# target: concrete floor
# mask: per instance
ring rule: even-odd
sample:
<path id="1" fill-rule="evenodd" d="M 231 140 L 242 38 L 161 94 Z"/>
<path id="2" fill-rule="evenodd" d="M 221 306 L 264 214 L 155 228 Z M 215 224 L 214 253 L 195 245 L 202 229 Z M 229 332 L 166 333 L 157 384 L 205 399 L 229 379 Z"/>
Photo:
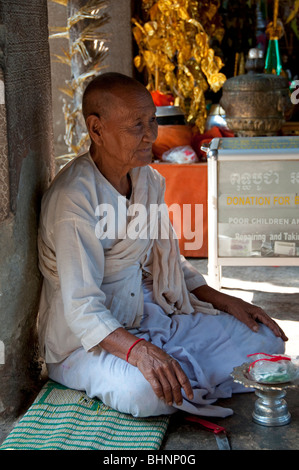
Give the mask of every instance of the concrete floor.
<path id="1" fill-rule="evenodd" d="M 295 357 L 299 356 L 299 267 L 224 267 L 222 273 L 222 290 L 233 295 L 239 296 L 264 308 L 281 326 L 290 339 L 286 344 L 286 354 Z M 224 400 L 219 400 L 217 404 L 234 409 L 234 415 L 223 419 L 208 419 L 226 428 L 228 437 L 232 450 L 299 450 L 299 389 L 287 390 L 286 400 L 291 417 L 290 424 L 277 427 L 268 427 L 255 424 L 251 417 L 257 397 L 254 393 L 239 394 Z M 196 424 L 184 422 L 184 414 L 178 413 L 171 417 L 170 424 L 161 449 L 167 451 L 185 451 L 218 450 L 214 434 Z M 207 259 L 189 259 L 191 261 L 207 279 Z M 13 427 L 14 423 L 8 422 L 0 423 L 0 444 Z"/>
<path id="2" fill-rule="evenodd" d="M 264 308 L 268 314 L 274 318 L 284 330 L 289 339 L 286 345 L 286 354 L 295 357 L 299 356 L 299 267 L 222 267 L 222 291 L 242 298 Z M 260 426 L 252 421 L 252 414 L 257 397 L 254 393 L 238 394 L 228 399 L 219 400 L 217 404 L 234 409 L 233 415 L 223 419 L 207 419 L 222 426 L 226 429 L 230 445 L 232 450 L 299 450 L 299 389 L 292 389 L 288 389 L 285 397 L 291 417 L 291 422 L 287 425 L 275 427 Z M 169 427 L 162 446 L 163 450 L 191 451 L 200 450 L 218 450 L 217 444 L 213 433 L 195 424 L 184 421 L 184 413 L 172 415 Z M 207 271 L 207 260 L 197 259 L 190 260 L 208 280 Z"/>

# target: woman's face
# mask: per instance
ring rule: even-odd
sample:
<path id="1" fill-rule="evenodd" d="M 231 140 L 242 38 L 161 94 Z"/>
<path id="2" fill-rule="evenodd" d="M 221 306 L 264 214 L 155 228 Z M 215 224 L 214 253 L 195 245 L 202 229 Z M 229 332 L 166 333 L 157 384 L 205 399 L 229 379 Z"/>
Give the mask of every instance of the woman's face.
<path id="1" fill-rule="evenodd" d="M 114 94 L 109 94 L 109 112 L 107 116 L 101 118 L 101 153 L 117 167 L 129 170 L 132 168 L 149 164 L 152 158 L 152 144 L 156 140 L 157 136 L 158 127 L 156 119 L 156 108 L 150 95 L 146 90 L 134 89 L 126 92 L 122 92 Z"/>

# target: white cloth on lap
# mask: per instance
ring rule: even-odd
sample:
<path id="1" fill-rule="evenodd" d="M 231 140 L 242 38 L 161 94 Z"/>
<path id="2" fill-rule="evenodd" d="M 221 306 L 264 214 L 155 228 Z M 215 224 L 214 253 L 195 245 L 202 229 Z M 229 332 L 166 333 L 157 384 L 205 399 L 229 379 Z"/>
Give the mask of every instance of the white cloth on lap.
<path id="1" fill-rule="evenodd" d="M 242 385 L 235 383 L 230 375 L 234 367 L 247 361 L 247 354 L 261 351 L 273 354 L 284 352 L 284 342 L 278 338 L 265 326 L 261 325 L 258 333 L 254 333 L 244 324 L 229 314 L 221 313 L 215 316 L 199 313 L 187 315 L 176 314 L 167 316 L 161 308 L 153 302 L 151 282 L 144 281 L 144 315 L 139 329 L 133 333 L 152 342 L 177 359 L 190 380 L 195 398 L 191 401 L 184 397 L 182 406 L 169 406 L 163 401 L 158 399 L 139 370 L 125 361 L 103 351 L 98 353 L 87 353 L 81 348 L 60 364 L 49 364 L 49 374 L 51 378 L 71 388 L 83 390 L 91 397 L 98 397 L 108 406 L 119 411 L 137 416 L 150 416 L 174 413 L 178 409 L 195 414 L 205 416 L 226 417 L 234 412 L 230 409 L 214 404 L 217 399 L 230 397 L 234 393 L 249 392 Z"/>

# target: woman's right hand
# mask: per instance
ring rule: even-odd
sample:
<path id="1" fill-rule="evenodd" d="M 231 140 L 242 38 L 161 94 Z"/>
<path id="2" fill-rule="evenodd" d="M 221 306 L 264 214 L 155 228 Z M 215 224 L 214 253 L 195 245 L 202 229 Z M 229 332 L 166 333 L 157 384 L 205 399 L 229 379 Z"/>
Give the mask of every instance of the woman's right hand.
<path id="1" fill-rule="evenodd" d="M 179 407 L 182 403 L 182 388 L 185 392 L 187 398 L 193 399 L 193 392 L 188 378 L 177 361 L 161 349 L 150 342 L 144 341 L 139 341 L 131 351 L 129 356 L 128 361 L 139 369 L 146 379 L 151 385 L 156 395 L 170 406 L 176 403 Z"/>
<path id="2" fill-rule="evenodd" d="M 128 362 L 137 367 L 151 386 L 156 395 L 163 400 L 169 405 L 176 403 L 179 407 L 182 403 L 182 388 L 185 392 L 187 398 L 192 399 L 193 393 L 191 385 L 188 378 L 177 361 L 160 348 L 145 340 L 140 341 L 136 343 L 139 338 L 122 328 L 118 328 L 107 336 L 99 345 L 103 349 L 125 360 L 129 349 Z"/>

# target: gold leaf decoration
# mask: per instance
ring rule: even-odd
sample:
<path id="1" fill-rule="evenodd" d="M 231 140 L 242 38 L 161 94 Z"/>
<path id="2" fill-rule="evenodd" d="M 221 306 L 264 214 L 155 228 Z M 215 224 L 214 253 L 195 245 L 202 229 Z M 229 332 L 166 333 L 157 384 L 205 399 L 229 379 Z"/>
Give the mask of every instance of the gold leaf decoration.
<path id="1" fill-rule="evenodd" d="M 294 2 L 293 9 L 289 15 L 289 16 L 286 21 L 286 23 L 288 23 L 292 21 L 296 16 L 299 12 L 299 0 L 295 0 Z"/>
<path id="2" fill-rule="evenodd" d="M 134 38 L 139 50 L 134 60 L 134 64 L 139 72 L 146 70 L 149 90 L 173 94 L 176 104 L 180 106 L 185 114 L 187 122 L 193 123 L 203 133 L 207 114 L 204 92 L 210 87 L 212 91 L 217 92 L 222 86 L 226 79 L 225 75 L 219 72 L 223 65 L 221 59 L 215 55 L 214 51 L 210 46 L 211 35 L 219 40 L 223 38 L 224 30 L 220 21 L 216 17 L 220 1 L 201 2 L 196 0 L 142 0 L 142 10 L 144 19 L 132 18 L 132 30 Z"/>
<path id="3" fill-rule="evenodd" d="M 68 3 L 68 0 L 52 0 L 53 2 L 64 6 L 66 7 Z"/>

